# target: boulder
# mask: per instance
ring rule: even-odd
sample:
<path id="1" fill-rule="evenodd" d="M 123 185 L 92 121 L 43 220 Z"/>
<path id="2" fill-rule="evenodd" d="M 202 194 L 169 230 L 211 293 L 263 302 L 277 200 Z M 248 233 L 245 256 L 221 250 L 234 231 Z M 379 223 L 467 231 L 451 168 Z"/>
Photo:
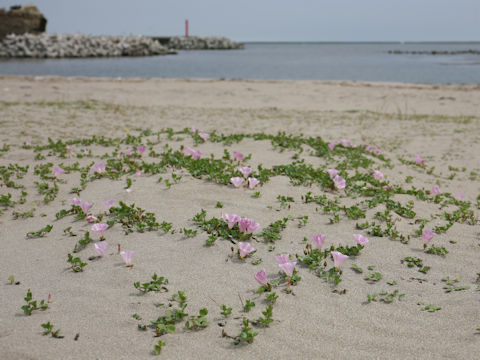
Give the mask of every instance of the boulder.
<path id="1" fill-rule="evenodd" d="M 33 4 L 30 4 L 22 7 L 14 6 L 8 11 L 4 9 L 0 9 L 0 40 L 4 38 L 9 34 L 19 34 L 30 33 L 37 34 L 45 32 L 47 23 L 47 19 L 43 15 Z"/>

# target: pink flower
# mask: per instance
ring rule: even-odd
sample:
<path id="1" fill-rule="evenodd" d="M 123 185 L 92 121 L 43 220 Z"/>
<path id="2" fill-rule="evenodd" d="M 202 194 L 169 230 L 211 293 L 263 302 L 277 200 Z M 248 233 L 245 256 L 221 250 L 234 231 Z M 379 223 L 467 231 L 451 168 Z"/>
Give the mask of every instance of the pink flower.
<path id="1" fill-rule="evenodd" d="M 103 203 L 103 204 L 108 210 L 114 205 L 115 201 L 116 200 L 109 200 L 104 202 Z"/>
<path id="2" fill-rule="evenodd" d="M 230 180 L 233 185 L 237 188 L 241 186 L 243 183 L 244 179 L 240 177 L 232 177 Z"/>
<path id="3" fill-rule="evenodd" d="M 138 145 L 140 146 L 137 146 L 136 151 L 137 149 L 137 153 L 141 155 L 142 154 L 146 151 L 146 147 L 142 145 Z"/>
<path id="4" fill-rule="evenodd" d="M 368 145 L 365 145 L 365 149 L 367 152 L 371 152 L 373 150 L 372 146 Z"/>
<path id="5" fill-rule="evenodd" d="M 231 229 L 232 229 L 234 225 L 240 221 L 241 217 L 235 214 L 228 214 L 228 213 L 223 216 L 227 221 L 228 223 L 228 228 Z"/>
<path id="6" fill-rule="evenodd" d="M 138 169 L 137 168 L 135 176 L 136 175 L 138 177 L 140 177 L 142 172 L 140 171 L 142 170 Z"/>
<path id="7" fill-rule="evenodd" d="M 340 142 L 342 146 L 346 147 L 350 147 L 352 146 L 351 142 L 345 139 L 342 139 Z"/>
<path id="8" fill-rule="evenodd" d="M 332 142 L 328 144 L 329 149 L 332 151 L 334 150 L 335 146 L 339 144 L 338 142 Z"/>
<path id="9" fill-rule="evenodd" d="M 72 155 L 73 151 L 73 146 L 69 145 L 66 145 L 66 151 L 68 155 Z"/>
<path id="10" fill-rule="evenodd" d="M 334 267 L 338 269 L 342 262 L 348 258 L 348 256 L 341 253 L 337 251 L 332 251 L 331 253 L 333 257 L 334 261 Z"/>
<path id="11" fill-rule="evenodd" d="M 189 147 L 185 147 L 182 152 L 185 154 L 185 152 L 186 152 L 193 157 L 194 160 L 198 160 L 202 155 L 202 153 L 200 151 L 193 149 Z"/>
<path id="12" fill-rule="evenodd" d="M 106 168 L 106 163 L 94 163 L 96 164 L 92 165 L 91 170 L 98 173 L 104 173 Z"/>
<path id="13" fill-rule="evenodd" d="M 265 268 L 254 275 L 255 280 L 260 284 L 263 286 L 267 286 L 268 285 L 267 278 L 267 274 Z"/>
<path id="14" fill-rule="evenodd" d="M 91 215 L 88 216 L 84 219 L 89 223 L 96 222 L 98 220 L 95 216 Z"/>
<path id="15" fill-rule="evenodd" d="M 133 152 L 133 148 L 131 147 L 129 148 L 124 152 L 128 155 L 131 155 Z"/>
<path id="16" fill-rule="evenodd" d="M 132 264 L 132 260 L 133 256 L 135 253 L 134 251 L 130 251 L 124 252 L 126 251 L 121 251 L 120 254 L 124 261 L 127 267 L 129 267 L 133 266 Z"/>
<path id="17" fill-rule="evenodd" d="M 107 228 L 108 228 L 108 224 L 97 223 L 93 225 L 92 226 L 91 230 L 95 232 L 102 238 L 104 237 L 104 233 Z"/>
<path id="18" fill-rule="evenodd" d="M 255 250 L 251 244 L 247 242 L 239 242 L 238 244 L 240 253 L 240 257 L 242 258 L 244 257 Z"/>
<path id="19" fill-rule="evenodd" d="M 357 243 L 355 244 L 359 244 L 363 246 L 367 245 L 369 241 L 366 237 L 360 234 L 353 234 L 354 240 Z"/>
<path id="20" fill-rule="evenodd" d="M 252 171 L 252 169 L 248 167 L 242 167 L 238 169 L 242 174 L 245 177 L 243 178 L 247 178 Z"/>
<path id="21" fill-rule="evenodd" d="M 27 140 L 26 142 L 25 140 L 25 145 L 28 146 L 32 146 L 32 142 Z"/>
<path id="22" fill-rule="evenodd" d="M 251 222 L 253 221 L 247 218 L 241 218 L 238 222 L 240 232 L 246 232 L 249 226 L 251 226 Z"/>
<path id="23" fill-rule="evenodd" d="M 242 153 L 234 151 L 233 154 L 233 156 L 236 160 L 241 161 L 243 159 L 244 155 Z"/>
<path id="24" fill-rule="evenodd" d="M 89 210 L 93 205 L 93 203 L 89 203 L 85 201 L 81 201 L 80 206 L 81 207 L 83 212 L 86 214 L 87 214 Z"/>
<path id="25" fill-rule="evenodd" d="M 327 171 L 331 179 L 335 178 L 338 175 L 339 171 L 335 169 L 328 169 Z"/>
<path id="26" fill-rule="evenodd" d="M 465 194 L 464 194 L 460 192 L 459 192 L 456 197 L 458 201 L 459 200 L 464 200 L 465 198 Z"/>
<path id="27" fill-rule="evenodd" d="M 376 155 L 382 154 L 382 150 L 381 150 L 378 148 L 376 148 L 374 152 Z"/>
<path id="28" fill-rule="evenodd" d="M 433 195 L 437 195 L 441 193 L 441 192 L 439 187 L 435 185 L 434 187 L 433 185 L 431 192 Z"/>
<path id="29" fill-rule="evenodd" d="M 283 254 L 274 257 L 279 265 L 282 264 L 289 262 L 289 259 L 290 255 L 288 254 Z"/>
<path id="30" fill-rule="evenodd" d="M 210 135 L 207 133 L 199 133 L 198 135 L 205 141 L 207 141 L 209 139 Z"/>
<path id="31" fill-rule="evenodd" d="M 133 191 L 132 188 L 128 188 L 125 190 L 127 193 L 131 193 Z"/>
<path id="32" fill-rule="evenodd" d="M 418 164 L 424 164 L 425 162 L 425 161 L 420 155 L 416 154 L 415 157 L 415 163 Z"/>
<path id="33" fill-rule="evenodd" d="M 79 198 L 75 197 L 74 198 L 70 200 L 70 202 L 72 205 L 76 205 L 77 206 L 81 205 L 81 201 L 82 202 Z"/>
<path id="34" fill-rule="evenodd" d="M 199 129 L 193 126 L 191 127 L 191 131 L 195 133 L 195 132 L 199 131 L 197 130 Z"/>
<path id="35" fill-rule="evenodd" d="M 101 241 L 103 242 L 95 243 L 94 245 L 94 249 L 97 254 L 102 257 L 105 256 L 106 251 L 108 247 L 108 243 L 105 241 Z"/>
<path id="36" fill-rule="evenodd" d="M 422 232 L 422 236 L 425 245 L 429 243 L 432 238 L 437 234 L 432 231 L 433 230 L 427 229 L 423 229 Z"/>
<path id="37" fill-rule="evenodd" d="M 297 262 L 287 262 L 279 264 L 279 266 L 285 273 L 288 277 L 291 277 L 293 275 L 293 271 L 295 268 Z"/>
<path id="38" fill-rule="evenodd" d="M 252 177 L 249 177 L 248 180 L 249 185 L 249 189 L 253 189 L 261 182 L 257 179 Z"/>
<path id="39" fill-rule="evenodd" d="M 346 187 L 346 183 L 345 179 L 338 175 L 336 175 L 333 180 L 334 181 L 334 185 L 336 189 L 341 190 L 339 189 L 344 189 Z"/>
<path id="40" fill-rule="evenodd" d="M 384 174 L 381 172 L 377 170 L 374 170 L 374 175 L 373 173 L 374 178 L 378 180 L 383 179 L 384 179 Z"/>
<path id="41" fill-rule="evenodd" d="M 246 230 L 246 234 L 251 234 L 256 231 L 256 230 L 260 228 L 260 224 L 252 220 L 251 219 L 248 225 Z"/>
<path id="42" fill-rule="evenodd" d="M 317 248 L 317 249 L 321 250 L 322 247 L 326 238 L 326 235 L 324 234 L 316 234 L 312 236 L 312 240 L 315 244 Z"/>
<path id="43" fill-rule="evenodd" d="M 54 166 L 53 170 L 56 177 L 61 176 L 59 175 L 65 174 L 65 170 L 62 168 L 58 166 Z"/>

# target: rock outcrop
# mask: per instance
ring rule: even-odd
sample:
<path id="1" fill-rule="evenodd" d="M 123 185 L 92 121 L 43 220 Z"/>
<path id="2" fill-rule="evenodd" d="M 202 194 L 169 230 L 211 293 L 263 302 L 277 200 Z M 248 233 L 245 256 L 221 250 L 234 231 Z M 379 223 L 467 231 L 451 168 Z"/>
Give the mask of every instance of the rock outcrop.
<path id="1" fill-rule="evenodd" d="M 47 20 L 34 5 L 30 4 L 23 7 L 12 7 L 9 12 L 4 9 L 0 9 L 0 40 L 4 38 L 9 34 L 17 34 L 32 33 L 36 34 L 45 32 L 46 28 Z"/>
<path id="2" fill-rule="evenodd" d="M 190 36 L 188 37 L 171 37 L 167 44 L 167 47 L 172 49 L 179 50 L 222 50 L 243 49 L 243 44 L 231 41 L 227 38 L 223 37 L 202 37 Z"/>
<path id="3" fill-rule="evenodd" d="M 100 57 L 140 56 L 163 55 L 169 53 L 168 49 L 156 41 L 149 37 L 139 36 L 89 36 L 81 34 L 70 35 L 50 34 L 34 35 L 30 34 L 18 35 L 7 35 L 4 40 L 0 42 L 0 57 L 56 58 Z"/>

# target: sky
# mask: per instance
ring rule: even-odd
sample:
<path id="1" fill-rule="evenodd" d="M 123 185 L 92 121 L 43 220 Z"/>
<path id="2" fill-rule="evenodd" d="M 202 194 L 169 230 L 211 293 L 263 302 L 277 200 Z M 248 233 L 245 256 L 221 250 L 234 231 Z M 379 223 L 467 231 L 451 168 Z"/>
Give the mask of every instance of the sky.
<path id="1" fill-rule="evenodd" d="M 237 41 L 480 41 L 480 0 L 294 0 L 245 0 L 239 1 L 217 0 L 14 0 L 0 0 L 0 8 L 8 8 L 13 5 L 23 5 L 33 2 L 48 20 L 47 33 L 76 33 L 116 35 L 138 35 L 167 36 L 184 34 L 185 19 L 189 19 L 190 35 L 205 36 L 224 36 Z"/>

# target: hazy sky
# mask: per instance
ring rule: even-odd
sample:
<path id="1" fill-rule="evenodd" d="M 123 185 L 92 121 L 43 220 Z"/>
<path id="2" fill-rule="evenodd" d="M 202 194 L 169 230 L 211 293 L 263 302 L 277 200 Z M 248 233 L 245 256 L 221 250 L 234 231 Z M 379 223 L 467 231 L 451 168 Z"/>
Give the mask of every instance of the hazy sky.
<path id="1" fill-rule="evenodd" d="M 11 0 L 0 0 L 0 8 L 33 2 L 48 19 L 47 32 L 66 33 L 108 34 L 183 35 L 185 18 L 190 20 L 190 34 L 199 36 L 220 35 L 239 41 L 430 41 L 480 40 L 480 0 L 244 0 L 240 1 L 216 0 Z"/>

